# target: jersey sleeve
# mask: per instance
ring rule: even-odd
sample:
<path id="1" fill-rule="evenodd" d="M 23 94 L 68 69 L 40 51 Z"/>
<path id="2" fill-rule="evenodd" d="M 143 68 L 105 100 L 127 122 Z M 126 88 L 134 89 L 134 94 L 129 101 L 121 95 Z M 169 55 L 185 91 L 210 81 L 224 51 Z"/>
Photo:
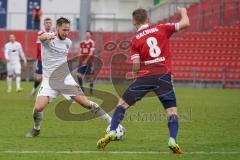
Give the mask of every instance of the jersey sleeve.
<path id="1" fill-rule="evenodd" d="M 9 60 L 9 56 L 8 55 L 9 49 L 7 43 L 4 48 L 4 55 L 5 59 Z"/>
<path id="2" fill-rule="evenodd" d="M 90 50 L 93 51 L 95 51 L 95 43 L 96 42 L 92 41 L 92 45 Z"/>
<path id="3" fill-rule="evenodd" d="M 27 62 L 26 57 L 23 51 L 22 46 L 19 42 L 18 44 L 19 48 L 19 52 L 20 56 L 24 62 Z"/>
<path id="4" fill-rule="evenodd" d="M 137 58 L 141 58 L 140 57 L 139 53 L 140 54 L 139 50 L 136 46 L 136 43 L 133 39 L 132 41 L 131 50 L 130 55 L 131 53 L 131 60 L 133 60 Z"/>
<path id="5" fill-rule="evenodd" d="M 168 38 L 171 37 L 172 34 L 179 31 L 179 23 L 167 23 L 165 24 L 160 24 L 159 27 L 164 29 Z"/>

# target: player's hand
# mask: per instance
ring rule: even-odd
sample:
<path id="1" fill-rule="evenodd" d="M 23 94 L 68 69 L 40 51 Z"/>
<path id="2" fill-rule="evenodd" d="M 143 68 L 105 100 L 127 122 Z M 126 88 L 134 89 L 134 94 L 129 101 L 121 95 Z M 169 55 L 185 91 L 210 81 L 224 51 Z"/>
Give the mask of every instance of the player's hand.
<path id="1" fill-rule="evenodd" d="M 46 37 L 47 40 L 52 40 L 56 38 L 56 34 L 47 34 Z"/>
<path id="2" fill-rule="evenodd" d="M 183 14 L 187 14 L 187 9 L 183 7 L 177 7 L 177 13 L 181 15 Z"/>

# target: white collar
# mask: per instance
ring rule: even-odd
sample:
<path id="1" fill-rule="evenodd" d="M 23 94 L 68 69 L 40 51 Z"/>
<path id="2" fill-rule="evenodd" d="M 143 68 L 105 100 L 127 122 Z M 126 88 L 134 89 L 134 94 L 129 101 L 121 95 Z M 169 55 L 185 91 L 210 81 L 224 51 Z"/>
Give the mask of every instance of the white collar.
<path id="1" fill-rule="evenodd" d="M 148 27 L 149 27 L 149 24 L 144 24 L 140 26 L 138 30 L 139 31 Z"/>

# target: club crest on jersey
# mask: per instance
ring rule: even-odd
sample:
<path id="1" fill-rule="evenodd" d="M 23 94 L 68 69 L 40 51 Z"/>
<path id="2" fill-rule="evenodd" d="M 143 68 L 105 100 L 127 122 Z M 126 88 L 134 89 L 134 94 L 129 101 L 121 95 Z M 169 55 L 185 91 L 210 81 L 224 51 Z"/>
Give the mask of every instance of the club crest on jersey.
<path id="1" fill-rule="evenodd" d="M 66 47 L 68 50 L 70 46 L 67 44 L 66 43 Z"/>

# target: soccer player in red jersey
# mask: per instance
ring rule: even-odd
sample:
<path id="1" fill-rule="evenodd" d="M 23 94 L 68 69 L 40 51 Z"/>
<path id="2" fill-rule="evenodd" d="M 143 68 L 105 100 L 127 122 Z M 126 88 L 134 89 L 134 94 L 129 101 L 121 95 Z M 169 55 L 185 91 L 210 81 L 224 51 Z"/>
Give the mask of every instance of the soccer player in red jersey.
<path id="1" fill-rule="evenodd" d="M 168 125 L 170 137 L 168 143 L 168 147 L 175 153 L 181 154 L 182 150 L 176 142 L 176 139 L 178 131 L 178 120 L 176 104 L 176 99 L 172 83 L 171 76 L 171 56 L 169 50 L 169 39 L 173 33 L 186 28 L 190 25 L 188 16 L 187 15 L 187 10 L 184 8 L 178 8 L 178 12 L 181 16 L 181 20 L 177 23 L 164 24 L 156 25 L 149 25 L 148 21 L 147 10 L 139 8 L 135 10 L 132 15 L 133 19 L 133 24 L 138 30 L 136 34 L 132 39 L 131 59 L 133 62 L 133 72 L 136 78 L 136 80 L 128 87 L 123 96 L 119 101 L 117 105 L 113 114 L 111 123 L 110 132 L 107 134 L 97 142 L 97 148 L 101 149 L 106 147 L 107 144 L 115 138 L 116 134 L 116 129 L 122 120 L 127 109 L 139 100 L 143 98 L 148 92 L 153 91 L 158 97 L 160 101 L 164 107 L 168 120 Z"/>
<path id="2" fill-rule="evenodd" d="M 36 66 L 35 75 L 34 86 L 31 92 L 31 96 L 34 96 L 37 90 L 37 88 L 40 84 L 42 80 L 42 67 L 41 50 L 41 44 L 39 40 L 39 37 L 36 42 L 37 46 L 37 57 L 36 55 L 37 62 Z M 44 21 L 44 29 L 38 32 L 38 37 L 45 33 L 45 32 L 50 33 L 51 31 L 52 26 L 52 22 L 51 18 L 45 18 Z"/>
<path id="3" fill-rule="evenodd" d="M 82 90 L 84 91 L 83 84 L 83 78 L 88 75 L 90 78 L 90 85 L 89 83 L 90 94 L 93 94 L 93 75 L 94 71 L 93 67 L 94 55 L 95 47 L 95 43 L 92 39 L 92 32 L 88 30 L 85 34 L 86 40 L 85 40 L 80 43 L 79 52 L 79 66 L 76 74 L 78 79 L 79 84 Z"/>

